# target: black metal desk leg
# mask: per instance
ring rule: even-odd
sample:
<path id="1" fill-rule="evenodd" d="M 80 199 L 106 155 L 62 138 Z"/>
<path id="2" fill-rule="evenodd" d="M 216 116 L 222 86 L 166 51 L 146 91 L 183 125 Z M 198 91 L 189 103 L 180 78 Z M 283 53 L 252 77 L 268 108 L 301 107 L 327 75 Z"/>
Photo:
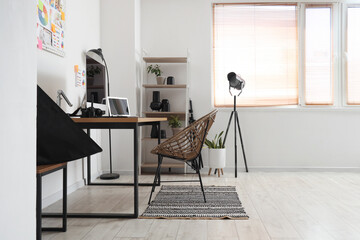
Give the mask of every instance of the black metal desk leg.
<path id="1" fill-rule="evenodd" d="M 87 156 L 87 176 L 88 180 L 87 178 L 88 185 L 91 185 L 91 157 L 89 156 Z M 88 136 L 91 137 L 90 129 L 88 127 L 87 132 Z"/>
<path id="2" fill-rule="evenodd" d="M 66 165 L 63 169 L 63 220 L 62 225 L 63 223 L 62 231 L 65 232 L 66 232 L 67 228 L 67 167 Z"/>
<path id="3" fill-rule="evenodd" d="M 161 142 L 161 133 L 160 126 L 160 122 L 161 121 L 157 122 L 158 128 L 158 146 Z M 161 179 L 160 178 L 160 174 L 161 176 L 160 172 L 159 172 L 157 185 L 160 186 Z M 161 160 L 161 158 L 159 154 L 158 157 L 158 165 Z"/>
<path id="4" fill-rule="evenodd" d="M 41 177 L 38 173 L 36 177 L 37 178 L 37 182 L 36 199 L 36 238 L 37 240 L 41 240 L 42 228 L 42 218 L 41 214 L 42 208 L 42 193 L 42 186 Z"/>
<path id="5" fill-rule="evenodd" d="M 134 217 L 136 217 L 137 218 L 139 214 L 138 211 L 138 126 L 139 125 L 135 124 L 134 129 Z"/>

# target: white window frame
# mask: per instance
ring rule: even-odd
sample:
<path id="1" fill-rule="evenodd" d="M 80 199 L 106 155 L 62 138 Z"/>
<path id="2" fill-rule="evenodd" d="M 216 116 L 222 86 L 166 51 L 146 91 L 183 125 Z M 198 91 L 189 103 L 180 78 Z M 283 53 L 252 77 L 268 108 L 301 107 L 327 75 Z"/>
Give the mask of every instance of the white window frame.
<path id="1" fill-rule="evenodd" d="M 298 41 L 299 46 L 298 63 L 298 88 L 299 98 L 298 105 L 259 107 L 238 107 L 238 110 L 261 110 L 288 110 L 334 110 L 360 110 L 360 105 L 348 105 L 347 100 L 346 83 L 347 85 L 346 72 L 346 46 L 347 12 L 347 8 L 351 6 L 360 7 L 360 3 L 354 0 L 348 1 L 331 1 L 333 0 L 324 1 L 320 0 L 316 2 L 311 0 L 297 1 L 290 0 L 286 1 L 270 1 L 262 0 L 256 1 L 228 0 L 226 1 L 213 1 L 211 4 L 211 10 L 213 10 L 213 4 L 218 3 L 272 3 L 276 4 L 283 3 L 297 3 L 298 25 L 298 32 L 299 36 Z M 305 37 L 305 10 L 306 4 L 310 4 L 314 5 L 319 4 L 320 6 L 326 4 L 332 5 L 332 19 L 333 41 L 333 66 L 334 70 L 333 75 L 333 89 L 334 105 L 305 105 L 305 76 L 304 72 Z M 213 49 L 211 49 L 211 55 L 212 59 L 211 63 L 212 75 L 212 105 L 214 108 L 214 93 L 213 56 Z M 211 39 L 213 44 L 213 30 L 212 25 L 213 19 L 211 19 Z M 220 109 L 233 109 L 230 107 L 220 107 Z"/>
<path id="2" fill-rule="evenodd" d="M 360 109 L 360 104 L 358 105 L 349 105 L 347 102 L 347 51 L 346 53 L 347 47 L 347 24 L 348 26 L 347 19 L 348 19 L 347 10 L 350 7 L 355 7 L 360 8 L 360 3 L 358 2 L 350 1 L 350 2 L 346 4 L 342 4 L 342 10 L 341 8 L 342 17 L 341 21 L 342 25 L 341 44 L 342 51 L 341 52 L 342 56 L 341 61 L 342 59 L 341 68 L 342 72 L 341 75 L 342 97 L 342 106 L 346 108 L 353 109 Z"/>
<path id="3" fill-rule="evenodd" d="M 340 42 L 339 13 L 338 15 L 339 7 L 339 3 L 327 3 L 323 2 L 321 3 L 299 3 L 299 43 L 299 106 L 303 107 L 314 108 L 330 108 L 337 107 L 341 106 L 341 94 L 341 84 L 339 83 L 340 79 L 339 73 L 340 67 L 339 55 L 340 51 Z M 332 65 L 333 71 L 332 75 L 333 99 L 333 105 L 318 105 L 314 104 L 308 105 L 305 102 L 305 44 L 305 31 L 306 9 L 306 5 L 310 4 L 313 6 L 319 5 L 319 7 L 326 5 L 331 5 L 331 16 L 332 42 Z"/>

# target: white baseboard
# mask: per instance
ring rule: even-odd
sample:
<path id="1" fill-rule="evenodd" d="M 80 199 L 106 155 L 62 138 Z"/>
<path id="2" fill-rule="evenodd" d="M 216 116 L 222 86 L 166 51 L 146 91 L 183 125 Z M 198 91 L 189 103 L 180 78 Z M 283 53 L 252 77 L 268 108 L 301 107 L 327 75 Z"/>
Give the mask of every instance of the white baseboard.
<path id="1" fill-rule="evenodd" d="M 124 175 L 131 175 L 133 174 L 133 170 L 124 170 L 120 171 L 113 171 L 113 173 L 117 173 L 121 175 L 123 174 Z M 100 172 L 99 177 L 101 174 L 108 173 L 109 173 L 109 170 L 104 171 Z"/>
<path id="2" fill-rule="evenodd" d="M 42 199 L 42 208 L 44 208 L 48 206 L 61 199 L 62 199 L 63 190 L 62 189 L 57 192 L 49 196 Z M 84 182 L 83 179 L 82 179 L 67 187 L 67 194 L 69 194 L 84 186 Z"/>
<path id="3" fill-rule="evenodd" d="M 97 170 L 96 175 L 96 177 L 94 173 L 92 173 L 92 176 L 91 181 L 93 181 L 97 179 L 102 173 L 100 170 Z"/>
<path id="4" fill-rule="evenodd" d="M 254 167 L 252 166 L 248 166 L 249 173 L 250 172 L 360 172 L 360 167 L 273 167 L 265 166 L 267 167 L 261 166 Z M 236 170 L 235 169 L 234 167 L 227 167 L 222 170 L 227 173 L 232 173 Z M 238 167 L 238 173 L 243 172 L 245 172 L 245 167 Z M 210 167 L 203 167 L 202 172 L 208 171 Z"/>
<path id="5" fill-rule="evenodd" d="M 250 172 L 360 172 L 360 167 L 285 167 L 255 166 L 257 167 L 252 166 L 248 166 L 249 173 Z M 123 170 L 125 171 L 112 171 L 121 175 L 132 175 L 134 171 L 127 170 Z M 234 167 L 226 167 L 222 169 L 226 173 L 234 173 L 235 169 Z M 200 170 L 202 171 L 200 172 L 204 173 L 209 171 L 209 167 L 206 166 Z M 238 167 L 238 173 L 245 172 L 245 167 Z M 194 173 L 194 171 L 189 167 L 187 167 L 187 173 Z M 177 169 L 175 169 L 171 172 L 178 173 L 184 172 L 182 171 L 184 170 L 178 171 L 174 171 Z M 103 171 L 103 173 L 107 173 L 109 171 Z"/>

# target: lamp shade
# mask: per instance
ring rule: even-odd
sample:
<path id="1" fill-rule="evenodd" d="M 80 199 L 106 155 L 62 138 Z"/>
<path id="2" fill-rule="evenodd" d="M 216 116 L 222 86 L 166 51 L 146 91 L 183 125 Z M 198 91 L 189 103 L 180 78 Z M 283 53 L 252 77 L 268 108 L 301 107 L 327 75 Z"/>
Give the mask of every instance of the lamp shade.
<path id="1" fill-rule="evenodd" d="M 229 87 L 234 89 L 239 90 L 241 91 L 245 86 L 245 80 L 239 75 L 238 75 L 234 72 L 229 72 L 227 76 L 229 83 Z"/>
<path id="2" fill-rule="evenodd" d="M 102 53 L 102 49 L 100 48 L 98 49 L 93 49 L 89 50 L 86 54 L 87 57 L 92 59 L 101 64 L 104 65 L 104 57 Z"/>

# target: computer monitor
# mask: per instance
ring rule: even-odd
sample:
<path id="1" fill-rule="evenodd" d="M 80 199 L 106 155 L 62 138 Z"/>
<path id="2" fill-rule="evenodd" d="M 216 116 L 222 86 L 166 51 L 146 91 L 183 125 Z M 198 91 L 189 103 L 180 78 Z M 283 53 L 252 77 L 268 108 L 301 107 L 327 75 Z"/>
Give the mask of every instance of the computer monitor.
<path id="1" fill-rule="evenodd" d="M 86 77 L 87 81 L 86 86 L 87 91 L 86 92 L 87 98 L 87 102 L 92 102 L 93 99 L 94 103 L 102 104 L 102 100 L 107 97 L 106 96 L 106 87 L 105 68 L 104 64 L 88 56 L 86 56 L 86 68 L 87 72 Z"/>

